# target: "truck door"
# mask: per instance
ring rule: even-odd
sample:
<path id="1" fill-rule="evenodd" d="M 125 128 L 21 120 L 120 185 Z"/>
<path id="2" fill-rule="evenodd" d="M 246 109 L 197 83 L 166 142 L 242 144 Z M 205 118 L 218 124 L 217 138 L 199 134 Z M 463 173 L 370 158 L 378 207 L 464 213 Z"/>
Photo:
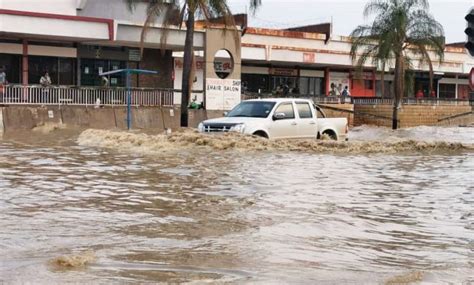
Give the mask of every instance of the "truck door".
<path id="1" fill-rule="evenodd" d="M 273 116 L 273 121 L 269 129 L 270 137 L 273 138 L 296 138 L 298 135 L 298 128 L 296 116 L 293 104 L 292 102 L 283 102 L 278 105 L 275 109 Z M 277 114 L 284 114 L 284 118 L 276 119 L 275 116 Z"/>
<path id="2" fill-rule="evenodd" d="M 298 138 L 317 138 L 317 128 L 316 119 L 312 109 L 308 102 L 300 102 L 296 101 L 295 103 L 299 118 L 298 123 Z"/>

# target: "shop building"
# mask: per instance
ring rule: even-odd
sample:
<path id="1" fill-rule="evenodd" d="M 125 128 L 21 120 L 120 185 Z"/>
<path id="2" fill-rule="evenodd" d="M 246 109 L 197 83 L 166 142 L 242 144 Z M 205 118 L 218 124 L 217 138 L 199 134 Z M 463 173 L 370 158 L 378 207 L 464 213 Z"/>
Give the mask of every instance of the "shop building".
<path id="1" fill-rule="evenodd" d="M 133 86 L 137 88 L 161 88 L 180 89 L 182 76 L 182 52 L 184 48 L 185 31 L 174 27 L 169 31 L 167 45 L 163 51 L 160 40 L 163 30 L 159 23 L 152 26 L 144 43 L 144 53 L 140 54 L 140 36 L 146 13 L 146 1 L 138 5 L 132 14 L 123 0 L 56 0 L 56 5 L 44 5 L 40 2 L 24 5 L 23 1 L 11 1 L 0 2 L 0 68 L 4 68 L 9 83 L 23 85 L 38 85 L 40 78 L 47 70 L 54 85 L 68 87 L 102 86 L 102 82 L 99 73 L 124 68 L 138 68 L 158 71 L 157 75 L 150 76 L 134 75 Z M 246 27 L 246 20 L 239 21 L 242 31 L 238 65 L 242 92 L 255 95 L 278 93 L 284 87 L 290 93 L 301 96 L 322 96 L 337 95 L 347 85 L 353 97 L 370 98 L 382 97 L 382 84 L 387 98 L 392 96 L 393 66 L 386 66 L 385 83 L 381 82 L 380 68 L 367 63 L 362 73 L 356 71 L 350 56 L 350 38 L 334 35 L 330 24 L 324 24 L 280 30 Z M 474 59 L 468 55 L 462 45 L 447 45 L 443 62 L 434 61 L 435 80 L 434 85 L 436 98 L 469 99 L 468 74 L 474 63 Z M 196 68 L 193 97 L 204 102 L 207 72 L 205 65 L 206 29 L 199 22 L 193 39 L 196 52 Z M 429 90 L 428 66 L 414 60 L 415 67 L 412 96 L 421 89 L 425 97 L 430 97 Z M 235 66 L 234 58 L 217 52 L 214 61 L 214 71 L 218 79 L 233 73 Z M 108 87 L 124 87 L 125 79 L 119 75 L 107 77 Z M 180 93 L 175 93 L 175 104 L 180 104 Z M 236 15 L 241 19 L 245 19 L 244 15 Z"/>
<path id="2" fill-rule="evenodd" d="M 348 86 L 352 96 L 366 98 L 382 97 L 382 84 L 385 88 L 385 97 L 393 97 L 393 66 L 386 66 L 383 85 L 381 81 L 381 69 L 368 63 L 362 73 L 356 70 L 350 57 L 350 51 L 351 45 L 350 38 L 341 36 L 331 35 L 330 23 L 286 30 L 277 30 L 254 28 L 247 28 L 242 38 L 242 91 L 252 94 L 275 94 L 280 86 L 288 85 L 289 93 L 307 96 L 320 96 L 339 95 L 343 87 Z M 470 57 L 462 46 L 447 44 L 443 61 L 439 62 L 433 55 L 434 82 L 433 86 L 436 98 L 449 99 L 469 99 L 468 74 L 474 65 L 474 59 Z M 414 60 L 415 73 L 413 73 L 412 94 L 413 98 L 418 90 L 422 90 L 424 97 L 433 97 L 429 92 L 429 67 Z M 175 81 L 175 88 L 180 83 Z M 180 60 L 178 54 L 175 62 Z"/>

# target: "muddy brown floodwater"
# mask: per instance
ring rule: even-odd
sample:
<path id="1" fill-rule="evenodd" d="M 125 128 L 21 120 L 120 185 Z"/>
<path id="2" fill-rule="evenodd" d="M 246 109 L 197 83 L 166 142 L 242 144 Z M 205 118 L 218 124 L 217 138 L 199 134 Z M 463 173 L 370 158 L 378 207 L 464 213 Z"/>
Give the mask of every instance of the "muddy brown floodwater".
<path id="1" fill-rule="evenodd" d="M 470 284 L 474 282 L 474 154 L 473 150 L 474 130 L 470 128 L 422 128 L 392 132 L 385 129 L 364 127 L 354 129 L 350 135 L 353 142 L 338 144 L 330 142 L 271 142 L 235 136 L 206 137 L 190 132 L 174 134 L 170 137 L 89 130 L 79 136 L 63 129 L 5 136 L 0 141 L 0 283 L 60 284 L 65 283 L 142 283 L 151 282 L 283 284 L 431 284 L 435 283 Z"/>

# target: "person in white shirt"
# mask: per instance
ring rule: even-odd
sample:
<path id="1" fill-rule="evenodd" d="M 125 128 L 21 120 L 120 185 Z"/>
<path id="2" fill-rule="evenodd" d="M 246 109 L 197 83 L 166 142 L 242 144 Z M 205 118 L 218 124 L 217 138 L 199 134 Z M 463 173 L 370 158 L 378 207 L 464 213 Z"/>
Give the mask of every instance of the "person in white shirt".
<path id="1" fill-rule="evenodd" d="M 42 91 L 43 96 L 42 97 L 42 101 L 44 101 L 40 103 L 49 103 L 50 99 L 49 92 L 49 88 L 51 85 L 52 84 L 51 79 L 47 71 L 40 79 L 40 85 L 45 88 Z"/>
<path id="2" fill-rule="evenodd" d="M 2 69 L 1 67 L 0 72 L 0 86 L 3 85 L 4 85 L 8 84 L 6 74 L 3 67 Z"/>
<path id="3" fill-rule="evenodd" d="M 4 70 L 4 67 L 0 68 L 0 94 L 1 96 L 4 92 L 4 85 L 8 84 L 7 77 L 6 79 L 6 74 Z"/>
<path id="4" fill-rule="evenodd" d="M 40 83 L 42 87 L 48 87 L 52 84 L 51 79 L 48 73 L 49 72 L 45 72 L 45 73 L 40 79 Z"/>

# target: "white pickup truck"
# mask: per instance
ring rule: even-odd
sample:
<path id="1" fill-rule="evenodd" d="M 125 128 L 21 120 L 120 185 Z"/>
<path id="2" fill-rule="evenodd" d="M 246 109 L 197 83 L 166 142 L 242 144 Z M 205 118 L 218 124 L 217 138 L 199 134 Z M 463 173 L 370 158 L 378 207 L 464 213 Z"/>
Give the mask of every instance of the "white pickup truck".
<path id="1" fill-rule="evenodd" d="M 301 99 L 287 98 L 289 99 L 260 99 L 243 101 L 231 111 L 221 118 L 212 119 L 201 122 L 198 127 L 199 132 L 205 133 L 228 132 L 235 132 L 263 137 L 271 139 L 316 138 L 321 138 L 324 134 L 335 140 L 345 140 L 348 130 L 348 123 L 346 118 L 326 118 L 323 112 L 311 100 Z M 318 112 L 322 114 L 323 118 L 318 118 Z"/>

